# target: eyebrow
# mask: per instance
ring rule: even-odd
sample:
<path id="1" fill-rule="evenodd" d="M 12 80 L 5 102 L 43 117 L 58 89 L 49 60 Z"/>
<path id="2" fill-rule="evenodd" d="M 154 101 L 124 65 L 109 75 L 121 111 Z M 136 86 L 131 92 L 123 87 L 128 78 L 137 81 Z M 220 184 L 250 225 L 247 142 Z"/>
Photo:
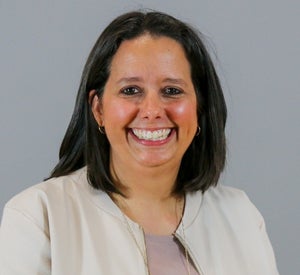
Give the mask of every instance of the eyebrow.
<path id="1" fill-rule="evenodd" d="M 161 82 L 175 84 L 186 86 L 187 86 L 187 84 L 183 79 L 179 78 L 166 78 Z M 141 82 L 143 81 L 141 77 L 126 77 L 119 79 L 117 82 L 118 84 L 123 82 L 127 83 L 136 82 Z"/>
<path id="2" fill-rule="evenodd" d="M 183 79 L 177 78 L 167 78 L 162 81 L 165 82 L 173 84 L 177 84 L 187 86 L 187 84 Z"/>
<path id="3" fill-rule="evenodd" d="M 138 77 L 126 77 L 119 79 L 117 82 L 118 84 L 123 82 L 127 83 L 134 82 L 141 82 L 142 80 L 142 78 Z"/>

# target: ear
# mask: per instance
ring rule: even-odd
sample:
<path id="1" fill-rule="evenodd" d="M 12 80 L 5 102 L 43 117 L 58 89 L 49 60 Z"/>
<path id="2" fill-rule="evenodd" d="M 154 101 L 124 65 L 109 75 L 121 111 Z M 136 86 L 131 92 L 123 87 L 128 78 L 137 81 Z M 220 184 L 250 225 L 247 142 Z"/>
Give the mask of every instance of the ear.
<path id="1" fill-rule="evenodd" d="M 96 91 L 97 90 L 91 90 L 89 93 L 89 103 L 91 107 L 91 110 L 95 119 L 99 126 L 103 126 L 103 120 L 102 103 L 101 99 L 98 95 Z"/>

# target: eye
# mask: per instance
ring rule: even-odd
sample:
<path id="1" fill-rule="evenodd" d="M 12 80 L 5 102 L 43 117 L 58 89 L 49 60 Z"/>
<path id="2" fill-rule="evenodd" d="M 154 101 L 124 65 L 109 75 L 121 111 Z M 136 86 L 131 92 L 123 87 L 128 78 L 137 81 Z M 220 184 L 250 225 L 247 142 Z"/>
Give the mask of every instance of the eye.
<path id="1" fill-rule="evenodd" d="M 173 87 L 167 87 L 163 89 L 163 94 L 167 96 L 177 96 L 183 93 L 183 91 L 177 88 Z"/>
<path id="2" fill-rule="evenodd" d="M 122 94 L 130 96 L 131 95 L 135 95 L 139 93 L 140 93 L 140 89 L 136 87 L 127 87 L 123 89 L 119 92 Z"/>

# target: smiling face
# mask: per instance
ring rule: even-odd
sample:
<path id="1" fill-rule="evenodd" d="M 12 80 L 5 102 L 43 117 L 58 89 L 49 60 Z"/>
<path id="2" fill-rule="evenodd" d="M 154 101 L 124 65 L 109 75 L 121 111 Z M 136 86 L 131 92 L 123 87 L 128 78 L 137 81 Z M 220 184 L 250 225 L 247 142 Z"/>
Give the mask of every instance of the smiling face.
<path id="1" fill-rule="evenodd" d="M 146 34 L 134 39 L 123 41 L 112 60 L 109 77 L 105 86 L 101 100 L 94 99 L 92 110 L 99 125 L 103 125 L 111 147 L 110 153 L 112 165 L 117 171 L 119 167 L 126 169 L 133 167 L 152 167 L 170 164 L 172 168 L 179 169 L 181 159 L 194 137 L 197 129 L 197 103 L 195 91 L 191 78 L 190 65 L 180 44 L 174 40 L 166 37 L 156 37 Z"/>

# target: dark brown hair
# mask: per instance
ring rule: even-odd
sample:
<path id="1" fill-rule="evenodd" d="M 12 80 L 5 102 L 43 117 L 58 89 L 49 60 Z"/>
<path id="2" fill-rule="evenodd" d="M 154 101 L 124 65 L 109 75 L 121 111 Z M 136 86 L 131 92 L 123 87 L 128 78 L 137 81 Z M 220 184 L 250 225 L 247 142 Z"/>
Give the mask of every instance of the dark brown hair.
<path id="1" fill-rule="evenodd" d="M 109 165 L 110 145 L 106 136 L 99 133 L 97 124 L 93 116 L 88 98 L 91 90 L 96 89 L 101 97 L 110 72 L 110 64 L 121 43 L 125 40 L 134 39 L 146 33 L 155 36 L 165 36 L 173 39 L 182 45 L 191 67 L 191 76 L 196 92 L 198 107 L 197 113 L 198 117 L 198 122 L 201 127 L 201 134 L 195 137 L 183 157 L 177 179 L 177 183 L 174 192 L 178 193 L 201 190 L 204 192 L 210 185 L 216 185 L 225 163 L 226 148 L 225 141 L 226 106 L 220 82 L 211 59 L 203 42 L 203 35 L 187 24 L 169 15 L 158 12 L 145 12 L 135 11 L 121 15 L 111 22 L 102 33 L 96 42 L 89 56 L 83 71 L 74 111 L 60 149 L 59 160 L 50 177 L 66 175 L 82 167 L 87 166 L 89 183 L 95 188 L 108 192 L 118 192 L 111 177 Z"/>

